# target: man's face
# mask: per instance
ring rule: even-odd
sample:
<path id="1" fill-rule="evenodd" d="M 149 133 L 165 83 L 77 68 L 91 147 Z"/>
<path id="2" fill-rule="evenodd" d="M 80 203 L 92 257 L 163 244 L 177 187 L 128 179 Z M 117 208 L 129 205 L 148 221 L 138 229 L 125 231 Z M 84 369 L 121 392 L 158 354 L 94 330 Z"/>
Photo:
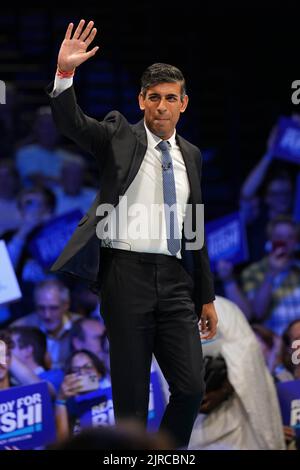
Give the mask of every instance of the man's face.
<path id="1" fill-rule="evenodd" d="M 84 332 L 85 340 L 83 344 L 84 348 L 92 352 L 99 357 L 102 351 L 102 337 L 105 331 L 104 325 L 97 321 L 93 320 L 87 320 L 82 324 Z"/>
<path id="2" fill-rule="evenodd" d="M 47 288 L 37 291 L 35 300 L 36 304 L 36 310 L 42 322 L 47 333 L 54 335 L 57 334 L 62 327 L 63 323 L 63 316 L 67 311 L 69 307 L 68 302 L 61 301 L 61 295 L 58 289 L 54 287 L 50 287 L 52 288 Z"/>
<path id="3" fill-rule="evenodd" d="M 21 201 L 21 212 L 25 220 L 38 219 L 42 221 L 45 218 L 49 211 L 43 194 L 35 193 L 31 193 L 33 194 L 27 193 L 29 194 L 24 195 Z"/>
<path id="4" fill-rule="evenodd" d="M 165 140 L 171 137 L 173 133 L 180 116 L 180 113 L 184 112 L 188 103 L 188 97 L 186 94 L 181 101 L 181 82 L 176 82 L 174 83 L 162 83 L 148 87 L 145 97 L 141 92 L 139 96 L 139 101 L 140 109 L 144 111 L 145 122 L 147 126 L 152 133 Z"/>
<path id="5" fill-rule="evenodd" d="M 105 333 L 105 326 L 97 320 L 87 319 L 82 323 L 82 327 L 84 335 L 84 339 L 80 340 L 79 338 L 74 338 L 74 346 L 76 350 L 85 349 L 95 354 L 99 359 L 104 360 L 106 352 L 103 349 L 103 342 L 102 340 Z"/>
<path id="6" fill-rule="evenodd" d="M 73 373 L 79 375 L 94 375 L 92 374 L 99 376 L 99 374 L 92 361 L 89 356 L 82 352 L 75 355 L 72 360 L 71 369 L 71 373 Z"/>
<path id="7" fill-rule="evenodd" d="M 277 213 L 282 214 L 287 213 L 290 209 L 292 201 L 292 186 L 290 180 L 281 179 L 273 180 L 269 185 L 267 189 L 266 198 L 266 202 L 270 208 L 277 212 Z"/>

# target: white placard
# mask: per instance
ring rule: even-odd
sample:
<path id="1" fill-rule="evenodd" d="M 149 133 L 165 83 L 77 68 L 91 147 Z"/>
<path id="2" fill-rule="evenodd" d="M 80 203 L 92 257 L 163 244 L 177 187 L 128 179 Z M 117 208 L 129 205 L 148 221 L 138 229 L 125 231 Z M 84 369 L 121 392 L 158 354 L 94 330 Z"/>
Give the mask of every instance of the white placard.
<path id="1" fill-rule="evenodd" d="M 19 299 L 22 295 L 20 289 L 13 267 L 4 241 L 0 239 L 0 305 L 4 303 L 10 302 Z"/>

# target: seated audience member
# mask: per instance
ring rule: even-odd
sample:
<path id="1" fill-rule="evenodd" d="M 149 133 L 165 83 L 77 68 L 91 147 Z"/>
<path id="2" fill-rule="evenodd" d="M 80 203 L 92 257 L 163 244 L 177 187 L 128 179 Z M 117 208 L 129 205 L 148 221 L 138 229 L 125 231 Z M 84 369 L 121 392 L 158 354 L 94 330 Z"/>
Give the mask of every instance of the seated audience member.
<path id="1" fill-rule="evenodd" d="M 293 184 L 292 179 L 286 168 L 288 168 L 288 164 L 284 164 L 275 159 L 272 150 L 273 145 L 277 136 L 277 130 L 275 126 L 272 130 L 268 139 L 266 152 L 258 163 L 245 180 L 241 190 L 240 209 L 246 223 L 250 260 L 257 261 L 265 254 L 266 232 L 267 224 L 279 215 L 288 215 L 293 213 Z M 262 193 L 261 198 L 259 193 Z"/>
<path id="2" fill-rule="evenodd" d="M 21 224 L 18 230 L 7 232 L 3 234 L 3 238 L 6 242 L 8 251 L 22 290 L 22 299 L 14 304 L 11 304 L 10 308 L 12 320 L 28 313 L 33 310 L 32 294 L 35 283 L 43 280 L 49 278 L 49 274 L 40 263 L 38 259 L 35 259 L 29 248 L 30 242 L 39 228 L 53 216 L 55 205 L 55 196 L 50 190 L 43 188 L 32 188 L 23 190 L 18 196 L 18 205 L 21 216 Z"/>
<path id="3" fill-rule="evenodd" d="M 65 367 L 66 374 L 60 388 L 56 402 L 56 418 L 58 439 L 61 440 L 73 433 L 79 432 L 80 428 L 78 405 L 76 397 L 87 394 L 91 391 L 104 389 L 110 386 L 110 382 L 106 377 L 106 371 L 104 363 L 94 354 L 86 350 L 74 351 L 67 361 Z M 95 404 L 100 405 L 104 398 L 101 396 L 95 399 L 98 400 Z M 95 387 L 90 385 L 91 382 L 95 382 Z"/>
<path id="4" fill-rule="evenodd" d="M 300 317 L 289 324 L 283 333 L 281 339 L 281 346 L 278 359 L 278 363 L 273 372 L 273 375 L 276 382 L 287 382 L 300 379 Z M 288 426 L 284 427 L 285 438 L 288 445 L 288 449 L 294 450 L 300 448 L 300 442 L 299 437 L 297 440 L 295 428 Z"/>
<path id="5" fill-rule="evenodd" d="M 259 345 L 247 321 L 239 308 L 232 302 L 222 297 L 217 296 L 215 304 L 219 319 L 217 336 L 211 341 L 202 341 L 204 358 L 211 357 L 217 359 L 223 358 L 226 365 L 226 377 L 224 373 L 224 367 L 218 367 L 218 375 L 209 378 L 211 390 L 206 393 L 192 432 L 189 449 L 209 449 L 218 448 L 242 450 L 284 449 L 285 447 L 282 422 L 275 387 L 271 376 L 267 368 Z M 219 381 L 218 387 L 213 386 L 213 381 L 216 386 Z"/>
<path id="6" fill-rule="evenodd" d="M 300 380 L 300 315 L 299 318 L 290 323 L 283 333 L 281 340 L 281 346 L 278 360 L 278 364 L 274 371 L 274 376 L 276 381 L 283 382 L 297 379 Z"/>
<path id="7" fill-rule="evenodd" d="M 70 300 L 70 292 L 59 280 L 47 280 L 37 284 L 34 292 L 35 312 L 31 314 L 21 318 L 14 322 L 12 326 L 28 326 L 40 328 L 45 333 L 47 340 L 47 348 L 52 364 L 52 368 L 57 369 L 64 368 L 64 364 L 71 351 L 70 336 L 70 330 L 75 321 L 81 317 L 78 314 L 69 312 Z"/>
<path id="8" fill-rule="evenodd" d="M 1 216 L 0 221 L 0 239 L 2 234 L 10 230 L 16 230 L 20 226 L 21 218 L 17 203 L 16 195 L 19 188 L 19 177 L 12 161 L 8 159 L 2 159 L 0 162 L 0 212 Z"/>
<path id="9" fill-rule="evenodd" d="M 252 264 L 243 271 L 241 276 L 242 280 L 243 290 L 250 301 L 253 313 L 253 320 L 258 323 L 262 323 L 266 327 L 273 331 L 276 335 L 281 335 L 284 329 L 288 326 L 291 321 L 300 317 L 300 264 L 295 255 L 298 244 L 299 232 L 297 224 L 288 216 L 279 216 L 268 225 L 268 235 L 270 247 L 270 251 L 268 255 L 258 262 Z"/>
<path id="10" fill-rule="evenodd" d="M 2 350 L 3 345 L 5 345 L 5 361 L 3 361 L 3 357 L 0 358 L 0 390 L 13 386 L 18 385 L 27 385 L 39 382 L 40 380 L 36 374 L 35 374 L 24 364 L 16 357 L 12 354 L 13 344 L 10 335 L 8 331 L 2 330 L 0 333 L 0 345 Z"/>
<path id="11" fill-rule="evenodd" d="M 55 195 L 49 190 L 44 188 L 39 187 L 22 190 L 18 197 L 18 205 L 21 216 L 21 224 L 19 230 L 12 232 L 6 232 L 3 237 L 7 243 L 9 254 L 17 274 L 20 278 L 26 281 L 27 279 L 35 281 L 44 276 L 43 272 L 38 276 L 38 268 L 36 265 L 32 266 L 32 256 L 28 251 L 28 245 L 35 229 L 43 225 L 43 223 L 49 221 L 53 215 L 55 207 Z M 43 269 L 39 266 L 40 271 Z"/>
<path id="12" fill-rule="evenodd" d="M 65 159 L 62 167 L 61 176 L 61 183 L 53 188 L 56 198 L 57 203 L 56 206 L 56 214 L 60 215 L 71 211 L 77 209 L 83 213 L 87 212 L 96 196 L 96 190 L 90 187 L 84 186 L 85 162 L 81 156 L 75 154 Z"/>
<path id="13" fill-rule="evenodd" d="M 52 385 L 57 393 L 63 380 L 64 375 L 62 369 L 49 369 L 49 361 L 47 357 L 47 339 L 45 334 L 40 329 L 33 327 L 20 326 L 18 327 L 13 327 L 8 330 L 10 334 L 13 345 L 12 350 L 12 354 L 17 358 L 42 380 L 46 381 Z"/>
<path id="14" fill-rule="evenodd" d="M 110 370 L 109 363 L 109 348 L 108 341 L 106 333 L 106 329 L 103 323 L 99 320 L 91 318 L 83 318 L 75 322 L 70 332 L 71 344 L 72 348 L 76 351 L 84 349 L 89 351 L 96 355 L 105 365 L 108 372 Z"/>
<path id="15" fill-rule="evenodd" d="M 41 185 L 50 186 L 55 183 L 59 183 L 62 165 L 65 157 L 70 154 L 63 150 L 58 146 L 59 142 L 59 135 L 57 129 L 53 120 L 51 111 L 49 106 L 44 106 L 37 109 L 35 120 L 33 127 L 33 134 L 27 138 L 28 143 L 17 150 L 15 159 L 17 168 L 25 186 L 36 185 Z"/>
<path id="16" fill-rule="evenodd" d="M 278 172 L 280 173 L 275 173 L 266 185 L 264 200 L 264 202 L 261 206 L 260 215 L 254 220 L 246 226 L 249 254 L 251 260 L 256 261 L 260 259 L 265 254 L 266 250 L 267 237 L 266 236 L 266 229 L 269 222 L 275 220 L 275 218 L 281 215 L 288 215 L 292 214 L 293 210 L 292 204 L 293 200 L 293 184 L 290 176 L 285 172 Z"/>

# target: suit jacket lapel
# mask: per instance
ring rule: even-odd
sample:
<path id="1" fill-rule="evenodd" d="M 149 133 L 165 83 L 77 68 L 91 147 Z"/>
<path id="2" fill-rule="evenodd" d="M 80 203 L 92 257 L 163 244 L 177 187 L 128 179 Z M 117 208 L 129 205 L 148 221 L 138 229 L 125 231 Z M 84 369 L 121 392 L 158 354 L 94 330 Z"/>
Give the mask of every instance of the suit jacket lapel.
<path id="1" fill-rule="evenodd" d="M 142 120 L 136 124 L 131 127 L 133 132 L 137 138 L 137 142 L 135 150 L 130 167 L 125 183 L 122 189 L 122 194 L 124 194 L 135 177 L 139 169 L 144 157 L 147 150 L 147 137 L 144 125 L 144 121 Z"/>
<path id="2" fill-rule="evenodd" d="M 181 151 L 185 164 L 188 178 L 190 186 L 190 198 L 193 203 L 201 203 L 202 200 L 201 195 L 201 191 L 199 170 L 196 161 L 197 158 L 199 158 L 198 152 L 194 151 L 194 150 L 187 141 L 178 135 L 177 136 L 177 141 Z"/>

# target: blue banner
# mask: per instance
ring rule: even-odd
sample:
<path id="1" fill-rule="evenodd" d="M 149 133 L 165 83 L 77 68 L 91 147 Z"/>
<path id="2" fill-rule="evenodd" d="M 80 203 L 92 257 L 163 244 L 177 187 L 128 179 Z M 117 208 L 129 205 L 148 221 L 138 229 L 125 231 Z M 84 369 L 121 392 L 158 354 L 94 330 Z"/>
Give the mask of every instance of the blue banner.
<path id="1" fill-rule="evenodd" d="M 31 385 L 19 387 L 12 387 L 6 390 L 0 391 L 0 449 L 3 450 L 7 448 L 16 447 L 22 450 L 30 450 L 43 447 L 55 441 L 55 434 L 54 413 L 49 394 L 48 387 L 45 381 Z"/>
<path id="2" fill-rule="evenodd" d="M 226 216 L 207 223 L 205 227 L 206 231 L 206 242 L 212 270 L 216 271 L 216 263 L 220 260 L 227 260 L 234 264 L 234 265 L 245 261 L 248 259 L 248 251 L 245 227 L 239 212 L 235 212 Z"/>
<path id="3" fill-rule="evenodd" d="M 300 164 L 300 127 L 298 123 L 291 119 L 285 117 L 281 117 L 278 122 L 278 129 L 276 139 L 271 151 L 274 157 L 293 162 Z"/>
<path id="4" fill-rule="evenodd" d="M 284 425 L 289 426 L 294 428 L 298 437 L 300 437 L 300 380 L 292 380 L 294 381 L 283 382 L 277 384 L 277 390 L 283 421 Z"/>
<path id="5" fill-rule="evenodd" d="M 77 416 L 80 422 L 80 428 L 114 425 L 115 421 L 113 408 L 112 393 L 111 386 L 106 388 L 100 389 L 82 395 L 78 395 L 75 400 L 77 405 L 77 411 L 76 409 Z"/>
<path id="6" fill-rule="evenodd" d="M 113 425 L 115 421 L 113 409 L 113 404 L 111 387 L 100 389 L 76 397 L 76 415 L 80 422 L 80 428 Z M 165 407 L 165 402 L 158 374 L 156 371 L 152 371 L 151 376 L 148 418 L 148 431 L 155 431 L 158 429 Z"/>
<path id="7" fill-rule="evenodd" d="M 54 219 L 52 219 L 37 230 L 30 242 L 28 247 L 31 254 L 46 270 L 51 266 L 61 253 L 77 227 L 77 225 L 82 216 L 82 212 L 79 210 L 74 210 L 74 211 L 64 214 Z"/>

